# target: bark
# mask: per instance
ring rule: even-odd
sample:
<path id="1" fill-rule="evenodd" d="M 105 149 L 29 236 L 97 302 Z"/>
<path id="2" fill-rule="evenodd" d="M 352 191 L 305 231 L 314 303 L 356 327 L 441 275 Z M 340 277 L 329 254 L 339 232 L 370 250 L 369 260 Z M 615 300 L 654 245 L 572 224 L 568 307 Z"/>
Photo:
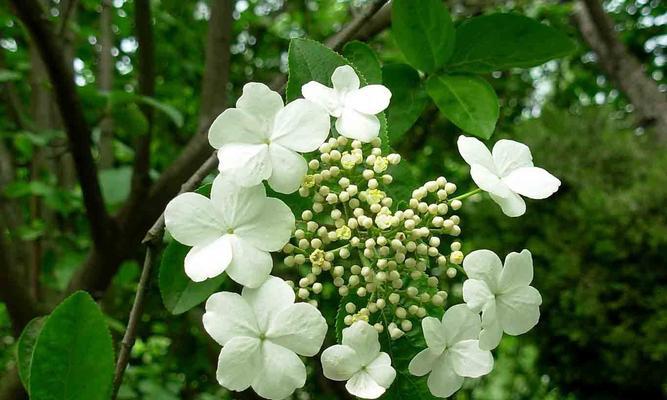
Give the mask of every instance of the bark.
<path id="1" fill-rule="evenodd" d="M 663 143 L 667 143 L 667 96 L 659 90 L 658 84 L 648 75 L 639 61 L 620 40 L 614 29 L 614 24 L 610 16 L 605 13 L 600 0 L 581 0 L 578 4 L 578 8 L 574 15 L 580 32 L 586 42 L 597 55 L 599 64 L 605 73 L 625 95 L 634 107 L 642 125 L 654 128 L 658 140 Z"/>

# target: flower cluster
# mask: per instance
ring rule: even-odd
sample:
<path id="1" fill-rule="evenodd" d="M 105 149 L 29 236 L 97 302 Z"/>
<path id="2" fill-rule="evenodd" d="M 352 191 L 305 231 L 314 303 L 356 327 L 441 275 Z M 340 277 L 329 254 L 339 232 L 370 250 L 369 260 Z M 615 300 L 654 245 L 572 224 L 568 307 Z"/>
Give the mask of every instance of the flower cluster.
<path id="1" fill-rule="evenodd" d="M 165 224 L 174 239 L 191 247 L 184 261 L 185 274 L 197 282 L 225 273 L 244 287 L 241 294 L 222 292 L 213 294 L 206 303 L 204 328 L 221 346 L 217 375 L 220 385 L 236 391 L 252 388 L 263 398 L 284 399 L 306 383 L 306 369 L 299 356 L 310 357 L 321 351 L 328 325 L 316 307 L 324 286 L 333 284 L 342 300 L 336 324 L 342 341 L 325 349 L 320 356 L 325 377 L 346 383 L 347 390 L 356 397 L 373 399 L 382 395 L 398 376 L 390 357 L 381 347 L 379 336 L 384 334 L 388 343 L 402 339 L 409 332 L 422 335 L 427 347 L 413 356 L 407 371 L 414 376 L 428 375 L 427 384 L 434 396 L 448 397 L 460 388 L 465 377 L 478 377 L 489 373 L 494 365 L 491 352 L 499 343 L 503 333 L 518 335 L 529 331 L 539 320 L 540 293 L 530 285 L 533 276 L 532 255 L 526 250 L 508 255 L 504 267 L 497 255 L 487 250 L 476 250 L 464 257 L 460 240 L 462 220 L 457 213 L 466 198 L 475 191 L 456 196 L 457 186 L 441 176 L 418 187 L 406 201 L 392 197 L 392 170 L 402 159 L 380 140 L 381 123 L 377 115 L 389 106 L 391 94 L 384 85 L 362 85 L 352 66 L 337 67 L 331 78 L 333 88 L 313 80 L 302 87 L 303 98 L 284 104 L 280 95 L 259 82 L 246 84 L 236 106 L 223 112 L 210 127 L 209 141 L 218 151 L 220 173 L 213 182 L 210 198 L 196 193 L 183 193 L 170 202 L 165 212 Z M 533 166 L 530 150 L 520 143 L 501 139 L 491 153 L 479 140 L 460 136 L 458 144 L 461 155 L 471 166 L 471 175 L 481 190 L 487 191 L 509 217 L 524 214 L 526 205 L 521 197 L 546 198 L 557 190 L 560 182 L 544 170 Z M 279 199 L 267 197 L 263 181 L 277 193 L 298 193 L 307 203 L 297 220 L 289 206 Z M 447 282 L 462 274 L 468 276 L 463 285 L 464 304 L 448 306 Z M 297 279 L 286 280 L 270 275 L 274 267 L 271 252 L 280 252 L 283 263 Z"/>

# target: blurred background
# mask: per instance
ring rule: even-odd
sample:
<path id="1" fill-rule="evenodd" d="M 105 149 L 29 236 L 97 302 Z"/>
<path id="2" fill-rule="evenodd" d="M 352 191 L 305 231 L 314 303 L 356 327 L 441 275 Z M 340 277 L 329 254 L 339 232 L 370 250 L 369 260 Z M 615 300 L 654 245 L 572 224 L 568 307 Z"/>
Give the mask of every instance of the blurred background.
<path id="1" fill-rule="evenodd" d="M 22 398 L 14 357 L 17 337 L 31 317 L 47 313 L 64 293 L 84 287 L 100 299 L 115 340 L 122 335 L 140 271 L 141 237 L 182 183 L 211 152 L 202 138 L 211 119 L 239 96 L 243 83 L 254 80 L 280 86 L 285 76 L 289 38 L 308 37 L 325 42 L 373 5 L 363 0 L 220 0 L 203 1 L 147 0 L 37 0 L 48 21 L 21 22 L 7 0 L 0 3 L 0 349 L 0 400 Z M 507 137 L 529 144 L 536 162 L 563 180 L 560 191 L 548 201 L 529 201 L 525 217 L 508 219 L 488 197 L 479 195 L 463 206 L 463 249 L 489 248 L 501 255 L 529 247 L 535 259 L 535 282 L 544 300 L 540 325 L 521 338 L 505 337 L 496 354 L 496 369 L 485 378 L 468 381 L 456 399 L 667 399 L 667 76 L 667 3 L 656 0 L 612 0 L 607 2 L 457 0 L 446 1 L 455 19 L 498 11 L 521 13 L 554 26 L 578 42 L 576 54 L 532 69 L 493 73 L 489 78 L 501 100 L 501 115 L 495 139 Z M 253 398 L 252 393 L 230 394 L 216 384 L 214 373 L 219 347 L 210 342 L 200 326 L 200 308 L 175 317 L 164 309 L 157 286 L 151 283 L 136 345 L 118 398 L 151 400 Z M 391 141 L 408 165 L 397 178 L 411 188 L 442 174 L 465 190 L 473 185 L 455 145 L 458 130 L 429 105 L 411 130 Z M 96 215 L 87 212 L 68 143 L 81 110 L 89 134 L 100 185 L 106 211 Z M 390 33 L 387 9 L 380 9 L 355 35 L 373 46 L 383 63 L 403 61 Z M 312 363 L 308 385 L 294 395 L 299 399 L 338 398 L 339 394 Z M 73 77 L 77 107 L 62 99 L 69 79 Z M 27 34 L 47 25 L 52 28 L 36 40 Z M 109 249 L 93 244 L 95 234 L 106 239 Z M 70 75 L 52 76 L 55 67 L 69 69 Z M 70 106 L 63 119 L 56 106 Z"/>

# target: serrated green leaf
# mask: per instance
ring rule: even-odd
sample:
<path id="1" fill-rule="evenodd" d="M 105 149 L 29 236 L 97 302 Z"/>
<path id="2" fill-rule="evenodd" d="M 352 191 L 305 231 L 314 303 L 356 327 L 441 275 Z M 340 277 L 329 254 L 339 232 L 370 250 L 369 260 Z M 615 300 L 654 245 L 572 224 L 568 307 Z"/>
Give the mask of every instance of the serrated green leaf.
<path id="1" fill-rule="evenodd" d="M 395 145 L 401 138 L 414 124 L 422 113 L 428 103 L 428 97 L 423 86 L 418 72 L 411 67 L 405 64 L 389 64 L 382 67 L 382 76 L 383 84 L 389 88 L 392 93 L 391 102 L 386 112 L 388 123 L 388 137 L 391 145 Z"/>
<path id="2" fill-rule="evenodd" d="M 394 0 L 392 8 L 392 34 L 398 46 L 409 64 L 416 68 L 426 72 L 436 72 L 447 62 L 451 55 L 454 47 L 454 29 L 450 14 L 441 0 Z"/>
<path id="3" fill-rule="evenodd" d="M 380 62 L 377 56 L 371 47 L 365 43 L 358 41 L 351 41 L 344 46 L 343 51 L 344 57 L 351 61 L 354 65 L 364 76 L 369 84 L 378 84 L 382 83 L 382 71 Z"/>
<path id="4" fill-rule="evenodd" d="M 332 50 L 318 42 L 307 39 L 299 38 L 291 40 L 288 54 L 289 76 L 286 91 L 286 95 L 288 102 L 301 97 L 301 89 L 303 85 L 311 81 L 316 81 L 325 85 L 331 87 L 331 76 L 336 68 L 343 65 L 349 65 L 353 67 L 358 75 L 362 86 L 367 85 L 368 81 L 363 73 L 356 65 Z M 382 140 L 384 150 L 389 150 L 389 142 L 387 136 L 387 123 L 384 112 L 376 115 L 380 121 L 380 129 L 379 136 Z"/>
<path id="5" fill-rule="evenodd" d="M 114 369 L 114 353 L 110 334 L 103 315 L 99 307 L 88 293 L 80 291 L 73 294 L 62 302 L 47 319 L 35 345 L 30 372 L 30 392 L 32 400 L 105 400 L 109 399 Z"/>
<path id="6" fill-rule="evenodd" d="M 17 346 L 17 360 L 19 377 L 26 391 L 28 391 L 30 386 L 30 373 L 32 362 L 34 349 L 40 333 L 47 318 L 46 316 L 33 318 L 25 327 L 19 338 Z"/>
<path id="7" fill-rule="evenodd" d="M 316 81 L 326 85 L 331 85 L 331 76 L 333 72 L 337 67 L 351 63 L 342 56 L 318 42 L 308 39 L 299 38 L 291 40 L 288 52 L 288 56 L 289 76 L 286 91 L 286 95 L 288 102 L 301 97 L 301 89 L 303 85 L 311 81 Z"/>
<path id="8" fill-rule="evenodd" d="M 209 296 L 217 291 L 225 279 L 226 275 L 222 274 L 217 277 L 200 282 L 194 282 L 184 273 L 184 259 L 190 248 L 177 242 L 173 239 L 167 246 L 163 254 L 160 266 L 159 277 L 159 286 L 164 305 L 167 310 L 175 315 L 181 314 L 204 302 Z"/>
<path id="9" fill-rule="evenodd" d="M 490 84 L 480 77 L 471 75 L 442 75 L 430 76 L 427 82 L 427 92 L 434 101 L 441 112 L 453 123 L 465 132 L 486 139 L 490 138 L 494 132 L 499 113 L 499 106 L 496 94 Z"/>
<path id="10" fill-rule="evenodd" d="M 563 33 L 551 27 L 527 17 L 515 14 L 493 14 L 468 19 L 456 29 L 456 42 L 453 54 L 447 66 L 447 71 L 459 71 L 479 73 L 483 73 L 514 68 L 525 68 L 539 65 L 549 60 L 558 58 L 572 53 L 576 48 L 576 44 Z"/>

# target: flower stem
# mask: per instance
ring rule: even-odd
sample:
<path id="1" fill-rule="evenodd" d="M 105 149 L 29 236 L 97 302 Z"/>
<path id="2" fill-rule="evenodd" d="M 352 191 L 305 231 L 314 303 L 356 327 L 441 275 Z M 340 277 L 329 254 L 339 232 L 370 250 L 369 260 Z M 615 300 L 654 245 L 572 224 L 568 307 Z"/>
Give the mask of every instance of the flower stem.
<path id="1" fill-rule="evenodd" d="M 473 190 L 458 196 L 449 200 L 450 203 L 455 200 L 463 200 L 471 196 L 480 192 L 481 192 L 481 188 L 477 188 Z"/>

